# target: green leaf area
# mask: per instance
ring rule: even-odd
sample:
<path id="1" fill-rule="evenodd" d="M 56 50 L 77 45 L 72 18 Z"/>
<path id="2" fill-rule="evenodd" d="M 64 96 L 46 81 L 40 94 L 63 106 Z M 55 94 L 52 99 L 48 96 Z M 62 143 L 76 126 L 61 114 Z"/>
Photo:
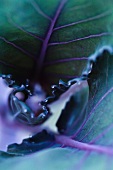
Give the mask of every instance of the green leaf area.
<path id="1" fill-rule="evenodd" d="M 111 54 L 112 46 L 112 35 L 113 1 L 91 1 L 81 0 L 77 1 L 71 0 L 66 1 L 66 0 L 59 1 L 55 0 L 42 1 L 24 0 L 19 2 L 12 0 L 4 1 L 1 6 L 2 17 L 1 36 L 1 55 L 2 67 L 2 71 L 6 69 L 10 70 L 18 72 L 18 75 L 27 75 L 25 70 L 32 70 L 33 58 L 13 46 L 7 42 L 12 42 L 26 51 L 31 55 L 35 56 L 39 69 L 38 68 L 39 74 L 42 67 L 43 69 L 43 73 L 49 77 L 60 78 L 69 78 L 75 76 L 79 76 L 86 65 L 88 56 L 99 56 L 94 65 L 88 81 L 89 83 L 90 92 L 88 105 L 86 111 L 87 118 L 82 122 L 80 127 L 75 132 L 72 140 L 68 137 L 62 138 L 63 137 L 56 138 L 56 142 L 53 147 L 49 145 L 49 149 L 48 149 L 25 156 L 5 159 L 8 157 L 8 153 L 1 153 L 1 163 L 0 168 L 3 169 L 16 170 L 20 169 L 25 170 L 31 169 L 52 170 L 62 169 L 63 170 L 73 170 L 77 169 L 82 170 L 103 170 L 107 169 L 112 170 L 113 168 L 113 110 L 113 55 Z M 100 49 L 105 45 L 107 45 L 107 49 L 100 53 L 99 49 Z M 11 66 L 10 68 L 9 64 L 16 65 L 16 71 Z M 34 35 L 40 37 L 34 39 Z M 13 153 L 10 149 L 10 155 L 13 155 Z M 54 25 L 50 27 L 49 22 Z M 11 60 L 7 60 L 10 55 Z M 24 71 L 18 68 L 24 68 Z M 33 36 L 28 35 L 32 33 Z M 16 154 L 19 154 L 19 150 Z M 54 82 L 53 78 L 51 81 Z M 42 44 L 42 39 L 44 40 Z M 30 148 L 33 144 L 32 142 Z"/>
<path id="2" fill-rule="evenodd" d="M 34 81 L 39 80 L 39 77 L 53 84 L 57 81 L 58 82 L 59 78 L 68 79 L 80 75 L 86 64 L 87 58 L 98 46 L 102 46 L 104 44 L 111 44 L 112 28 L 113 23 L 112 20 L 113 17 L 112 0 L 108 0 L 107 3 L 102 0 L 98 1 L 92 0 L 93 1 L 83 0 L 76 1 L 74 0 L 47 0 L 45 3 L 45 0 L 24 0 L 20 1 L 16 0 L 5 0 L 0 3 L 0 70 L 1 73 L 13 74 L 14 78 L 21 80 L 26 78 L 30 78 Z"/>

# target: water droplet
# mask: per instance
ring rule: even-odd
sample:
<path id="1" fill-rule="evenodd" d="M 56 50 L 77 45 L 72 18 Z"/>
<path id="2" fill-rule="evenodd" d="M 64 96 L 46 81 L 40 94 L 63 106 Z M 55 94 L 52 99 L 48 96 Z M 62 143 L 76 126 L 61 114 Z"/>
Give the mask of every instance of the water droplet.
<path id="1" fill-rule="evenodd" d="M 16 101 L 16 97 L 13 97 L 13 101 Z"/>
<path id="2" fill-rule="evenodd" d="M 34 118 L 35 117 L 34 113 L 31 113 L 31 118 Z"/>
<path id="3" fill-rule="evenodd" d="M 24 109 L 24 113 L 27 113 L 27 109 Z"/>

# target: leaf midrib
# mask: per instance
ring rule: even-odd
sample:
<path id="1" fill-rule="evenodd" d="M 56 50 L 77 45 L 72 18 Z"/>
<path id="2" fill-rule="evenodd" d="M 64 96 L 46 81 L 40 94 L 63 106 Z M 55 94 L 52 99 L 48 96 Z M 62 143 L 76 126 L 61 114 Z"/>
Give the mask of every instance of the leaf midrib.
<path id="1" fill-rule="evenodd" d="M 64 6 L 67 1 L 68 0 L 62 0 L 58 6 L 53 19 L 52 20 L 48 30 L 45 38 L 43 42 L 39 57 L 39 58 L 36 63 L 36 68 L 35 75 L 39 75 L 42 69 L 46 54 L 46 53 L 48 46 L 49 41 L 53 32 L 54 27 L 59 16 Z"/>

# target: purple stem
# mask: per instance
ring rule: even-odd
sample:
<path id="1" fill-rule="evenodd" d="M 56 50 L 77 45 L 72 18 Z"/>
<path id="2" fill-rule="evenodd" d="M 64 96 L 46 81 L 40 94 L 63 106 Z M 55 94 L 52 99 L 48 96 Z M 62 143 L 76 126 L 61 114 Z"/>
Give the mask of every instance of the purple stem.
<path id="1" fill-rule="evenodd" d="M 112 124 L 100 134 L 94 139 L 90 142 L 90 144 L 94 144 L 97 140 L 100 140 L 103 136 L 104 135 L 109 132 L 109 129 L 110 131 L 113 127 L 113 124 Z M 90 154 L 92 152 L 88 151 L 89 152 L 85 153 L 83 157 L 77 166 L 78 167 L 76 168 L 80 170 L 83 165 L 83 164 L 87 158 Z"/>
<path id="2" fill-rule="evenodd" d="M 90 142 L 91 144 L 94 143 L 99 140 L 107 133 L 113 128 L 113 124 L 112 124 L 109 126 L 100 134 L 94 139 Z"/>
<path id="3" fill-rule="evenodd" d="M 95 142 L 100 140 L 105 134 L 109 132 L 109 129 L 110 131 L 113 127 L 113 124 L 112 124 L 100 134 L 94 139 L 90 142 L 90 144 L 94 144 Z M 88 152 L 84 154 L 83 158 L 81 160 L 78 164 L 76 169 L 79 169 L 80 170 L 83 165 L 83 164 L 87 158 L 90 154 L 91 153 L 89 150 Z M 82 141 L 81 139 L 80 143 Z"/>
<path id="4" fill-rule="evenodd" d="M 88 134 L 87 132 L 83 138 L 78 141 L 81 141 L 82 142 L 86 137 L 87 136 L 90 134 L 93 129 L 93 127 L 94 127 L 97 122 L 98 124 L 98 122 L 100 118 L 101 116 L 102 118 L 102 114 L 101 114 L 94 124 L 92 126 L 88 132 Z M 95 140 L 97 140 L 99 137 L 99 139 L 104 135 L 112 128 L 113 128 L 113 124 L 112 123 L 109 127 L 108 125 L 108 128 L 104 130 L 101 134 L 97 136 Z M 93 141 L 94 143 L 94 140 Z"/>
<path id="5" fill-rule="evenodd" d="M 113 87 L 107 91 L 104 95 L 103 97 L 102 95 L 102 97 L 95 106 L 89 114 L 87 119 L 83 122 L 81 126 L 78 130 L 72 137 L 73 138 L 75 138 L 80 132 L 88 121 L 90 117 L 94 112 L 96 109 L 107 96 L 113 91 Z"/>
<path id="6" fill-rule="evenodd" d="M 0 60 L 0 63 L 7 66 L 11 67 L 15 69 L 17 69 L 17 67 L 13 65 Z"/>
<path id="7" fill-rule="evenodd" d="M 109 147 L 100 146 L 98 145 L 99 146 L 92 144 L 90 144 L 79 142 L 69 138 L 69 137 L 61 135 L 56 135 L 55 138 L 57 143 L 61 144 L 62 146 L 62 144 L 68 147 L 70 147 L 78 149 L 87 151 L 92 152 L 92 151 L 97 152 L 103 154 L 112 155 L 113 157 L 113 149 Z"/>
<path id="8" fill-rule="evenodd" d="M 51 21 L 52 21 L 52 19 L 40 9 L 39 5 L 33 0 L 31 0 L 31 3 L 35 10 L 41 15 L 45 18 Z"/>
<path id="9" fill-rule="evenodd" d="M 111 11 L 107 11 L 103 13 L 93 17 L 91 17 L 87 19 L 82 20 L 80 21 L 74 22 L 70 24 L 65 25 L 54 28 L 54 31 L 62 29 L 68 27 L 73 26 L 78 24 L 83 23 L 94 20 L 103 18 L 104 17 L 111 14 L 113 12 Z"/>
<path id="10" fill-rule="evenodd" d="M 109 133 L 109 129 L 110 131 L 113 127 L 113 124 L 111 124 L 108 128 L 103 131 L 103 132 L 90 142 L 90 144 L 92 144 L 96 142 L 96 141 L 101 139 L 103 135 L 105 135 L 108 131 Z M 83 157 L 76 166 L 77 167 L 75 168 L 80 170 L 83 165 L 83 164 L 87 158 L 90 154 L 92 152 L 89 151 L 85 153 Z M 82 166 L 81 167 L 81 165 L 82 165 Z"/>
<path id="11" fill-rule="evenodd" d="M 23 53 L 27 55 L 31 58 L 35 60 L 35 57 L 33 56 L 29 53 L 20 47 L 13 43 L 9 41 L 5 38 L 1 36 L 0 35 L 0 39 L 7 43 L 8 44 L 19 50 Z"/>
<path id="12" fill-rule="evenodd" d="M 40 53 L 39 60 L 37 60 L 37 64 L 36 62 L 37 67 L 36 74 L 38 71 L 38 75 L 41 70 L 45 57 L 48 46 L 48 43 L 53 32 L 53 29 L 60 14 L 62 9 L 67 1 L 68 0 L 62 0 L 59 6 L 53 19 L 51 22 L 50 26 L 44 41 L 43 42 L 42 48 Z"/>
<path id="13" fill-rule="evenodd" d="M 56 60 L 44 63 L 44 67 L 45 66 L 56 64 L 67 62 L 81 60 L 87 60 L 89 58 L 85 57 L 80 57 L 82 58 L 68 58 Z"/>
<path id="14" fill-rule="evenodd" d="M 43 38 L 40 37 L 35 35 L 36 34 L 30 33 L 32 32 L 27 31 L 23 28 L 14 22 L 11 18 L 11 16 L 10 18 L 8 14 L 7 18 L 8 17 L 9 22 L 15 26 L 17 28 L 29 35 L 35 38 L 41 40 L 39 41 L 43 41 Z"/>
<path id="15" fill-rule="evenodd" d="M 73 40 L 62 42 L 57 42 L 49 43 L 48 46 L 62 45 L 63 45 L 75 42 L 87 39 L 100 37 L 105 36 L 111 36 L 112 34 L 108 32 L 102 32 L 104 33 L 95 34 L 84 37 L 75 39 Z"/>

